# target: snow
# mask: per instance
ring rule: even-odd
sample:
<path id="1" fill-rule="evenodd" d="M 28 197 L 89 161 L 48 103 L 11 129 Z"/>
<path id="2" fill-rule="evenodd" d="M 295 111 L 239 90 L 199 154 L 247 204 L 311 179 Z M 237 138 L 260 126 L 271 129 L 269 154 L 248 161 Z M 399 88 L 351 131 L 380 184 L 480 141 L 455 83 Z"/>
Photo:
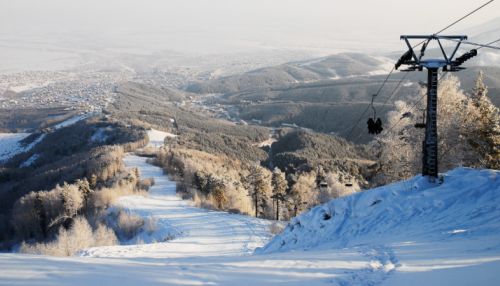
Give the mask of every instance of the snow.
<path id="1" fill-rule="evenodd" d="M 9 86 L 9 88 L 8 89 L 17 93 L 22 93 L 20 92 L 28 91 L 33 89 L 45 87 L 51 84 L 53 82 L 49 81 L 45 81 L 45 82 L 34 83 L 32 82 L 30 83 L 17 85 L 13 86 Z"/>
<path id="2" fill-rule="evenodd" d="M 31 165 L 35 163 L 35 161 L 39 158 L 39 154 L 33 154 L 33 155 L 20 165 L 19 167 L 22 168 L 30 167 Z"/>
<path id="3" fill-rule="evenodd" d="M 147 146 L 147 147 L 151 147 L 156 148 L 163 146 L 165 138 L 175 138 L 178 136 L 177 135 L 167 132 L 166 132 L 153 129 L 147 131 L 147 132 L 149 138 L 149 142 Z"/>
<path id="4" fill-rule="evenodd" d="M 106 127 L 105 127 L 97 129 L 91 137 L 90 140 L 93 142 L 105 142 L 108 138 L 108 137 L 107 133 L 112 131 L 114 129 L 110 126 Z"/>
<path id="5" fill-rule="evenodd" d="M 46 134 L 42 134 L 27 146 L 22 146 L 24 145 L 20 142 L 32 134 L 29 133 L 0 133 L 0 162 L 8 160 L 18 154 L 29 151 L 31 149 L 45 138 Z M 37 159 L 33 158 L 33 161 Z"/>
<path id="6" fill-rule="evenodd" d="M 146 158 L 132 155 L 128 155 L 125 159 L 125 165 L 138 167 L 142 178 L 154 178 L 155 184 L 150 190 L 148 196 L 131 196 L 120 198 L 117 207 L 121 207 L 146 218 L 153 219 L 157 222 L 158 230 L 152 234 L 157 241 L 164 241 L 174 237 L 172 241 L 150 244 L 117 246 L 93 248 L 85 251 L 83 256 L 106 257 L 145 257 L 164 258 L 236 255 L 250 254 L 257 247 L 262 246 L 270 238 L 269 229 L 269 221 L 257 219 L 246 216 L 206 210 L 191 206 L 188 201 L 182 200 L 176 193 L 176 183 L 168 179 L 163 173 L 162 169 L 146 163 Z"/>
<path id="7" fill-rule="evenodd" d="M 8 160 L 17 154 L 23 152 L 24 148 L 20 142 L 24 139 L 30 135 L 30 133 L 0 133 L 0 161 Z"/>
<path id="8" fill-rule="evenodd" d="M 90 117 L 94 113 L 85 113 L 87 114 L 83 114 L 75 116 L 74 116 L 62 122 L 55 125 L 54 126 L 55 129 L 58 129 L 70 126 L 80 121 Z"/>
<path id="9" fill-rule="evenodd" d="M 269 243 L 252 254 L 253 249 L 264 244 L 270 238 L 267 229 L 269 222 L 249 217 L 199 209 L 178 198 L 175 193 L 175 184 L 162 174 L 160 169 L 147 164 L 144 158 L 128 155 L 125 162 L 127 166 L 138 166 L 143 177 L 153 177 L 156 183 L 148 197 L 135 196 L 120 198 L 118 205 L 142 216 L 156 218 L 159 228 L 150 235 L 159 238 L 173 233 L 175 239 L 158 243 L 94 248 L 81 252 L 85 257 L 60 258 L 14 254 L 0 254 L 0 285 L 277 285 L 497 285 L 500 277 L 500 171 L 457 169 L 446 174 L 442 185 L 431 183 L 421 177 L 356 194 L 352 196 L 332 201 L 294 219 L 281 235 L 277 236 Z"/>
<path id="10" fill-rule="evenodd" d="M 294 219 L 281 235 L 275 237 L 271 242 L 257 252 L 264 253 L 276 253 L 300 250 L 337 249 L 356 249 L 374 261 L 374 268 L 387 273 L 379 282 L 384 281 L 384 285 L 446 285 L 496 285 L 500 275 L 500 210 L 500 171 L 459 168 L 446 174 L 442 185 L 429 183 L 426 178 L 417 177 L 407 181 L 382 187 L 330 202 Z M 361 276 L 357 274 L 341 283 L 353 283 Z"/>
<path id="11" fill-rule="evenodd" d="M 18 154 L 29 151 L 31 149 L 45 138 L 46 134 L 42 134 L 31 143 L 26 146 L 21 145 L 21 141 L 31 135 L 31 133 L 0 133 L 0 162 L 8 160 Z M 54 125 L 54 129 L 58 129 L 72 125 L 93 115 L 93 113 L 87 113 L 76 116 L 70 118 L 58 124 Z M 22 163 L 21 167 L 25 167 L 30 166 L 38 158 L 34 155 L 26 161 Z"/>

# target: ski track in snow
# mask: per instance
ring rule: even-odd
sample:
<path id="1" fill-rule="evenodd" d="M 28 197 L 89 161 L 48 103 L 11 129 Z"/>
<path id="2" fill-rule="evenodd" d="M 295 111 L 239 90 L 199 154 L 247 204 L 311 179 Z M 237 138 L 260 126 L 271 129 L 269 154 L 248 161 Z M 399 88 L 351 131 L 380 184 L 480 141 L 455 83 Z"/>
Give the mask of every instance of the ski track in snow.
<path id="1" fill-rule="evenodd" d="M 149 142 L 147 146 L 148 147 L 157 148 L 163 146 L 165 138 L 175 138 L 178 136 L 177 135 L 167 132 L 152 129 L 147 131 L 147 133 L 149 138 Z"/>
<path id="2" fill-rule="evenodd" d="M 138 168 L 142 178 L 154 178 L 156 184 L 150 189 L 148 197 L 136 196 L 129 196 L 119 199 L 117 205 L 143 217 L 148 217 L 157 220 L 159 231 L 174 237 L 173 240 L 158 243 L 135 245 L 126 245 L 92 248 L 83 252 L 82 256 L 103 257 L 141 257 L 172 258 L 200 256 L 221 256 L 250 254 L 257 247 L 262 246 L 270 238 L 269 229 L 269 221 L 253 218 L 246 216 L 207 210 L 191 206 L 189 202 L 181 199 L 176 193 L 176 183 L 170 180 L 163 173 L 161 168 L 146 163 L 146 158 L 128 154 L 125 159 L 126 166 Z"/>
<path id="3" fill-rule="evenodd" d="M 83 250 L 80 257 L 63 258 L 16 254 L 0 254 L 0 285 L 127 285 L 272 285 L 276 284 L 297 285 L 335 285 L 338 277 L 345 277 L 342 281 L 352 282 L 362 278 L 369 282 L 374 272 L 372 258 L 368 259 L 362 252 L 354 249 L 344 249 L 324 251 L 313 251 L 258 255 L 252 255 L 255 249 L 264 245 L 270 239 L 269 226 L 271 222 L 246 216 L 206 210 L 194 207 L 187 201 L 182 200 L 175 192 L 176 185 L 159 168 L 146 163 L 146 158 L 130 155 L 126 155 L 125 162 L 128 167 L 138 167 L 142 178 L 155 178 L 155 185 L 150 189 L 148 197 L 130 196 L 120 198 L 116 205 L 144 217 L 152 217 L 157 220 L 158 226 L 156 233 L 164 236 L 173 235 L 174 239 L 163 242 L 146 244 L 99 247 Z"/>
<path id="4" fill-rule="evenodd" d="M 451 180 L 448 190 L 426 191 L 431 186 L 421 180 L 420 185 L 425 191 L 415 190 L 414 181 L 401 182 L 320 206 L 292 221 L 283 235 L 275 237 L 265 248 L 258 248 L 270 241 L 269 221 L 197 208 L 177 196 L 175 182 L 169 180 L 160 168 L 148 164 L 145 158 L 127 154 L 125 160 L 126 166 L 139 168 L 142 178 L 155 178 L 155 183 L 147 197 L 129 196 L 120 198 L 116 205 L 141 216 L 156 219 L 158 227 L 150 236 L 159 243 L 125 245 L 91 248 L 81 252 L 81 257 L 61 258 L 10 253 L 0 255 L 0 285 L 118 285 L 122 286 L 135 285 L 311 285 L 363 286 L 384 285 L 496 285 L 500 277 L 500 250 L 497 202 L 500 198 L 497 173 L 458 170 L 457 179 Z M 151 140 L 161 145 L 166 135 L 151 131 Z M 324 220 L 324 211 L 332 212 L 332 218 Z M 336 221 L 336 229 L 328 229 Z M 397 200 L 399 196 L 404 196 L 405 200 Z M 386 202 L 395 199 L 393 205 Z M 417 222 L 419 227 L 410 227 Z"/>

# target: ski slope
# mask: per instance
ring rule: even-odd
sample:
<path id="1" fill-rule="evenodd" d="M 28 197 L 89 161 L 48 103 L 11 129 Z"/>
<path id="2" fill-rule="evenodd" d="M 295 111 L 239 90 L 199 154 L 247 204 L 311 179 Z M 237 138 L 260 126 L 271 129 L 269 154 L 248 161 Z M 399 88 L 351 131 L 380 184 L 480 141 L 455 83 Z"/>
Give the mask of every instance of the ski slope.
<path id="1" fill-rule="evenodd" d="M 142 176 L 155 178 L 156 183 L 148 197 L 133 196 L 122 198 L 118 204 L 142 216 L 156 218 L 159 226 L 153 237 L 158 241 L 163 236 L 173 236 L 172 240 L 157 243 L 94 248 L 83 251 L 81 257 L 60 258 L 15 254 L 0 254 L 0 285 L 286 285 L 498 285 L 500 276 L 500 171 L 457 169 L 445 175 L 443 184 L 432 184 L 420 177 L 360 193 L 322 205 L 292 220 L 287 229 L 264 246 L 269 237 L 267 230 L 268 222 L 252 218 L 195 208 L 175 195 L 175 185 L 156 167 L 147 164 L 144 158 L 129 155 L 126 159 L 127 166 L 139 168 Z M 253 248 L 263 246 L 253 253 Z"/>
<path id="2" fill-rule="evenodd" d="M 83 256 L 104 257 L 112 257 L 183 258 L 190 257 L 240 255 L 250 254 L 257 247 L 263 246 L 270 238 L 269 227 L 270 221 L 257 219 L 247 216 L 211 211 L 191 206 L 189 202 L 180 198 L 176 193 L 176 183 L 170 180 L 164 175 L 161 168 L 146 163 L 146 158 L 128 154 L 124 160 L 127 167 L 138 167 L 142 178 L 155 178 L 155 185 L 151 188 L 147 197 L 139 196 L 129 196 L 121 198 L 118 202 L 118 206 L 129 210 L 143 217 L 156 220 L 158 229 L 152 235 L 154 240 L 164 242 L 149 244 L 102 247 L 90 249 L 83 252 Z M 148 241 L 147 236 L 143 240 Z"/>
<path id="3" fill-rule="evenodd" d="M 147 147 L 158 148 L 164 145 L 164 142 L 165 138 L 173 138 L 177 137 L 177 135 L 170 133 L 153 129 L 147 131 L 147 133 L 149 138 L 149 142 L 147 146 Z"/>
<path id="4" fill-rule="evenodd" d="M 385 285 L 499 285 L 500 277 L 500 171 L 459 168 L 445 174 L 443 184 L 428 183 L 427 178 L 420 177 L 375 189 L 337 200 L 332 201 L 294 219 L 282 234 L 277 236 L 259 252 L 264 253 L 275 253 L 309 249 L 356 249 L 374 262 L 381 274 L 378 280 L 370 280 Z M 365 273 L 352 273 L 352 275 L 338 280 L 340 285 L 356 285 L 360 281 L 365 280 Z"/>

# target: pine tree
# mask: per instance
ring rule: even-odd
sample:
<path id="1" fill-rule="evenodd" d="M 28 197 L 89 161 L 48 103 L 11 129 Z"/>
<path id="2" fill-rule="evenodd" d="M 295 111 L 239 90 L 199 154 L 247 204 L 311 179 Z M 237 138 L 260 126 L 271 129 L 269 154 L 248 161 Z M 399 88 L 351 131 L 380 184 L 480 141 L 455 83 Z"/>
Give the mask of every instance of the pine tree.
<path id="1" fill-rule="evenodd" d="M 500 169 L 500 114 L 499 109 L 493 105 L 487 95 L 488 90 L 484 82 L 484 76 L 481 70 L 476 80 L 471 99 L 473 107 L 471 113 L 470 108 L 467 118 L 473 127 L 474 128 L 464 135 L 467 136 L 469 144 L 474 148 L 479 155 L 479 162 L 478 167 L 484 167 L 494 169 Z"/>
<path id="2" fill-rule="evenodd" d="M 299 175 L 296 183 L 294 184 L 289 193 L 289 198 L 291 205 L 293 209 L 294 216 L 303 211 L 308 206 L 314 205 L 316 202 L 314 193 L 315 185 L 315 178 L 314 174 L 307 173 L 303 173 Z"/>
<path id="3" fill-rule="evenodd" d="M 39 219 L 39 223 L 41 232 L 42 232 L 43 238 L 47 238 L 48 226 L 47 216 L 46 214 L 43 202 L 43 199 L 40 193 L 41 192 L 37 192 L 35 196 L 34 207 L 36 214 Z"/>
<path id="4" fill-rule="evenodd" d="M 280 206 L 280 202 L 281 202 L 285 201 L 285 197 L 286 191 L 288 187 L 288 184 L 285 178 L 285 174 L 278 168 L 276 167 L 273 171 L 272 176 L 271 185 L 272 183 L 273 193 L 272 197 L 276 206 L 276 220 L 279 220 Z"/>
<path id="5" fill-rule="evenodd" d="M 484 114 L 490 114 L 489 120 L 478 120 L 478 108 L 471 101 L 489 101 L 485 95 L 487 90 L 481 81 L 476 83 L 475 96 L 482 100 L 474 100 L 466 96 L 460 88 L 459 79 L 453 76 L 447 76 L 441 81 L 438 91 L 438 139 L 439 151 L 438 158 L 440 171 L 445 171 L 460 166 L 476 166 L 475 162 L 489 154 L 493 154 L 494 139 L 487 144 L 480 142 L 475 143 L 477 147 L 473 147 L 475 138 L 482 138 L 475 133 L 481 133 L 487 128 L 495 129 L 494 119 L 491 110 Z M 422 120 L 420 112 L 425 109 L 425 101 L 420 100 L 413 103 L 406 103 L 401 101 L 395 102 L 396 110 L 388 114 L 388 125 L 392 127 L 383 132 L 372 143 L 373 151 L 379 159 L 380 169 L 376 184 L 382 184 L 414 176 L 421 171 L 422 156 L 421 152 L 424 135 L 423 130 L 414 128 L 414 124 Z M 478 155 L 480 146 L 491 146 L 490 150 L 483 151 L 483 155 Z M 475 122 L 488 121 L 489 128 L 484 124 L 480 126 Z M 496 132 L 487 130 L 488 135 Z M 488 108 L 492 108 L 492 104 L 486 104 Z M 420 92 L 425 93 L 425 89 Z"/>
<path id="6" fill-rule="evenodd" d="M 96 174 L 92 174 L 90 177 L 89 182 L 91 188 L 95 188 L 97 187 L 97 183 L 98 179 Z"/>
<path id="7" fill-rule="evenodd" d="M 209 182 L 209 176 L 206 174 L 202 172 L 198 172 L 197 170 L 194 175 L 193 182 L 195 186 L 203 195 L 207 196 L 209 193 L 209 191 L 207 187 Z"/>
<path id="8" fill-rule="evenodd" d="M 80 193 L 81 193 L 83 200 L 83 204 L 84 208 L 88 208 L 88 201 L 91 195 L 92 191 L 92 190 L 90 187 L 89 181 L 85 178 L 82 180 L 77 180 L 76 183 L 77 186 Z"/>
<path id="9" fill-rule="evenodd" d="M 250 175 L 246 178 L 249 185 L 249 193 L 252 198 L 254 203 L 255 213 L 255 217 L 261 217 L 264 215 L 267 204 L 266 192 L 267 188 L 266 180 L 263 172 L 261 167 L 255 165 L 250 167 Z"/>
<path id="10" fill-rule="evenodd" d="M 215 201 L 216 204 L 218 209 L 223 209 L 225 204 L 229 201 L 228 200 L 225 193 L 226 189 L 226 186 L 223 180 L 210 176 L 209 185 L 209 191 Z"/>
<path id="11" fill-rule="evenodd" d="M 65 182 L 60 193 L 64 211 L 64 217 L 67 219 L 75 217 L 83 205 L 83 198 L 77 187 L 73 185 L 69 185 Z"/>

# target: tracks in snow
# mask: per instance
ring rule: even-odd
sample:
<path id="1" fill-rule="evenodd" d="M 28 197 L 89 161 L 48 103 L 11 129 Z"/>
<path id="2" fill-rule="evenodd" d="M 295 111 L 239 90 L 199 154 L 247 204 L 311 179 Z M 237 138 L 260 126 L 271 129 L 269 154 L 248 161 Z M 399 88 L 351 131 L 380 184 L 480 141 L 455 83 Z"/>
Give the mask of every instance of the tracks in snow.
<path id="1" fill-rule="evenodd" d="M 395 255 L 394 251 L 389 247 L 378 245 L 379 246 L 361 247 L 358 248 L 358 252 L 368 259 L 368 267 L 360 270 L 352 271 L 347 271 L 343 276 L 338 278 L 333 281 L 337 286 L 364 285 L 369 286 L 380 285 L 400 266 L 399 262 Z"/>
<path id="2" fill-rule="evenodd" d="M 173 240 L 149 244 L 133 245 L 126 245 L 94 248 L 86 250 L 82 255 L 96 257 L 114 257 L 181 258 L 199 256 L 239 256 L 252 253 L 255 248 L 261 246 L 270 238 L 269 227 L 270 221 L 256 219 L 251 217 L 207 210 L 194 207 L 176 195 L 176 183 L 170 180 L 163 173 L 162 169 L 147 163 L 145 158 L 127 154 L 125 161 L 126 167 L 138 167 L 142 178 L 154 178 L 156 184 L 150 189 L 148 197 L 132 196 L 121 198 L 117 204 L 143 217 L 148 217 L 157 221 L 158 230 L 154 231 L 166 237 L 174 237 Z M 159 241 L 165 240 L 160 238 Z"/>

